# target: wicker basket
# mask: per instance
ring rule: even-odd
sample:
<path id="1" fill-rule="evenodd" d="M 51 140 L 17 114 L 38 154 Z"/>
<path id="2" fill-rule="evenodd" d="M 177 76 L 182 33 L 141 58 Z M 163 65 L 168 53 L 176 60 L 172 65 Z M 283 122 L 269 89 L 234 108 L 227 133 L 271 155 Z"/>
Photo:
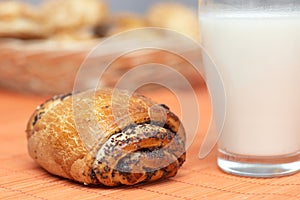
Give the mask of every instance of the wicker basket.
<path id="1" fill-rule="evenodd" d="M 83 42 L 70 43 L 55 41 L 22 41 L 14 39 L 10 40 L 0 40 L 0 86 L 6 88 L 22 92 L 43 95 L 51 95 L 68 92 L 72 91 L 76 75 L 82 63 L 89 53 L 100 41 L 98 40 Z M 162 50 L 141 50 L 141 51 L 129 53 L 115 60 L 106 72 L 101 80 L 101 84 L 109 87 L 113 87 L 122 75 L 129 70 L 136 66 L 148 63 L 157 63 L 171 66 L 186 77 L 192 85 L 203 85 L 204 82 L 200 75 L 193 69 L 187 61 L 182 58 L 171 54 Z M 118 47 L 111 47 L 105 54 L 99 55 L 95 62 L 97 62 L 97 67 L 104 67 L 101 62 L 106 62 L 112 60 L 112 54 L 118 51 Z M 153 74 L 160 75 L 156 72 L 149 73 L 147 74 L 137 74 L 132 81 L 136 78 L 137 80 Z M 180 87 L 180 85 L 176 85 L 176 81 L 172 81 L 174 85 Z M 95 69 L 91 69 L 89 73 L 93 73 Z M 202 57 L 199 55 L 199 59 Z"/>

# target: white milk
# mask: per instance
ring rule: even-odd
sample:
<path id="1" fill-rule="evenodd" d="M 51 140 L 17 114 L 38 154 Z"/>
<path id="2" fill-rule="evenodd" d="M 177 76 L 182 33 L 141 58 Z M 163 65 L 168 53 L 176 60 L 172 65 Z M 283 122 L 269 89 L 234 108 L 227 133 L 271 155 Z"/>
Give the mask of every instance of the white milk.
<path id="1" fill-rule="evenodd" d="M 200 15 L 200 20 L 202 31 L 202 43 L 215 62 L 224 80 L 227 96 L 227 114 L 224 128 L 219 143 L 219 148 L 229 153 L 258 156 L 270 156 L 291 154 L 300 152 L 300 12 L 287 13 L 274 11 L 268 13 L 264 11 L 229 11 L 222 13 L 209 11 Z"/>

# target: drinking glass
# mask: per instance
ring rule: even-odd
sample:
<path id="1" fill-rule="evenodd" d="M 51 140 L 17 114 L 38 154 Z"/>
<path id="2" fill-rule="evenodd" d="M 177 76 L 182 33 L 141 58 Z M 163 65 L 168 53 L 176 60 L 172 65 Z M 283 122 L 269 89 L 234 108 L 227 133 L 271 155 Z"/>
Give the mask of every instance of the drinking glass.
<path id="1" fill-rule="evenodd" d="M 199 16 L 202 38 L 202 45 L 215 63 L 223 80 L 226 96 L 226 114 L 224 126 L 218 141 L 218 166 L 225 172 L 242 176 L 261 177 L 273 177 L 293 174 L 300 170 L 300 32 L 300 1 L 295 0 L 200 0 Z"/>

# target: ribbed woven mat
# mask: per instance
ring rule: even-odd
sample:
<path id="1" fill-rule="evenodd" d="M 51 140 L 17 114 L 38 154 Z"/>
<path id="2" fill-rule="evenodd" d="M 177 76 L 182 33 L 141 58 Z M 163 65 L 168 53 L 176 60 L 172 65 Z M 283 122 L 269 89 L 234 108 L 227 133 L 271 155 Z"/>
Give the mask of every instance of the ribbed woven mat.
<path id="1" fill-rule="evenodd" d="M 87 187 L 49 174 L 37 166 L 27 154 L 26 137 L 24 132 L 27 121 L 36 106 L 44 100 L 41 98 L 0 91 L 0 173 L 0 199 L 41 199 L 45 200 L 50 199 L 78 199 L 82 200 L 91 199 L 117 199 L 115 200 L 131 199 L 199 199 L 300 199 L 300 174 L 282 178 L 264 179 L 243 178 L 229 175 L 222 173 L 216 165 L 216 151 L 213 151 L 205 160 L 199 160 L 197 156 L 203 137 L 208 126 L 211 109 L 209 105 L 209 99 L 206 90 L 202 89 L 198 92 L 201 112 L 201 119 L 200 128 L 194 142 L 188 151 L 187 161 L 179 172 L 176 177 L 166 180 L 154 183 L 129 187 L 108 188 L 100 187 Z M 180 111 L 174 98 L 168 96 L 171 94 L 164 92 L 149 93 L 150 96 L 155 96 L 157 100 L 162 100 L 172 108 L 175 112 Z"/>

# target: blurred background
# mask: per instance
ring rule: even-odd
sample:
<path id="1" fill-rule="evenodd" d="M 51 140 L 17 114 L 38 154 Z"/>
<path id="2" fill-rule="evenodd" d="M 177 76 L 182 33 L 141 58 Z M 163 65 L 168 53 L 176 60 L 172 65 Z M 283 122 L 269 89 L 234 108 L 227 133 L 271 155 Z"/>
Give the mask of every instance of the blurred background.
<path id="1" fill-rule="evenodd" d="M 0 0 L 0 88 L 38 95 L 53 95 L 72 91 L 76 75 L 86 57 L 92 49 L 102 41 L 116 34 L 137 28 L 150 27 L 166 28 L 175 31 L 196 42 L 200 43 L 200 29 L 198 23 L 197 10 L 198 0 L 108 0 L 104 1 L 98 0 L 4 0 Z M 182 58 L 159 51 L 141 51 L 129 55 L 125 55 L 113 62 L 101 81 L 101 85 L 108 87 L 113 87 L 122 75 L 137 66 L 149 63 L 156 63 L 170 66 L 184 76 L 193 85 L 203 85 L 202 77 L 196 73 L 192 66 Z M 105 55 L 101 54 L 94 61 L 97 65 L 91 68 L 84 81 L 88 80 L 97 69 L 104 67 L 100 64 L 107 61 L 123 47 L 131 42 L 138 42 L 144 38 L 161 43 L 169 48 L 181 48 L 182 50 L 193 51 L 176 39 L 172 40 L 163 34 L 150 34 L 134 35 L 130 37 L 105 47 Z M 139 80 L 157 73 L 149 70 L 143 73 L 136 74 L 132 80 L 133 84 Z M 170 81 L 177 87 L 181 87 L 175 80 Z M 160 74 L 160 78 L 168 77 L 168 74 Z M 92 84 L 99 80 L 89 80 Z M 195 58 L 201 60 L 201 54 Z"/>
<path id="2" fill-rule="evenodd" d="M 129 11 L 133 11 L 137 12 L 141 14 L 145 13 L 147 10 L 151 5 L 163 2 L 175 3 L 174 2 L 180 3 L 193 8 L 196 10 L 198 5 L 198 0 L 154 0 L 127 0 L 123 1 L 117 0 L 107 0 L 107 1 L 111 6 L 112 11 L 115 12 Z M 127 2 L 125 3 L 122 2 Z"/>
<path id="3" fill-rule="evenodd" d="M 116 13 L 124 11 L 129 11 L 136 12 L 141 14 L 145 13 L 150 6 L 157 3 L 166 2 L 178 2 L 183 4 L 194 8 L 197 9 L 198 4 L 198 0 L 106 0 L 106 2 L 110 5 L 112 12 Z M 33 2 L 31 3 L 37 4 L 41 2 L 41 0 L 26 0 L 29 2 Z"/>

